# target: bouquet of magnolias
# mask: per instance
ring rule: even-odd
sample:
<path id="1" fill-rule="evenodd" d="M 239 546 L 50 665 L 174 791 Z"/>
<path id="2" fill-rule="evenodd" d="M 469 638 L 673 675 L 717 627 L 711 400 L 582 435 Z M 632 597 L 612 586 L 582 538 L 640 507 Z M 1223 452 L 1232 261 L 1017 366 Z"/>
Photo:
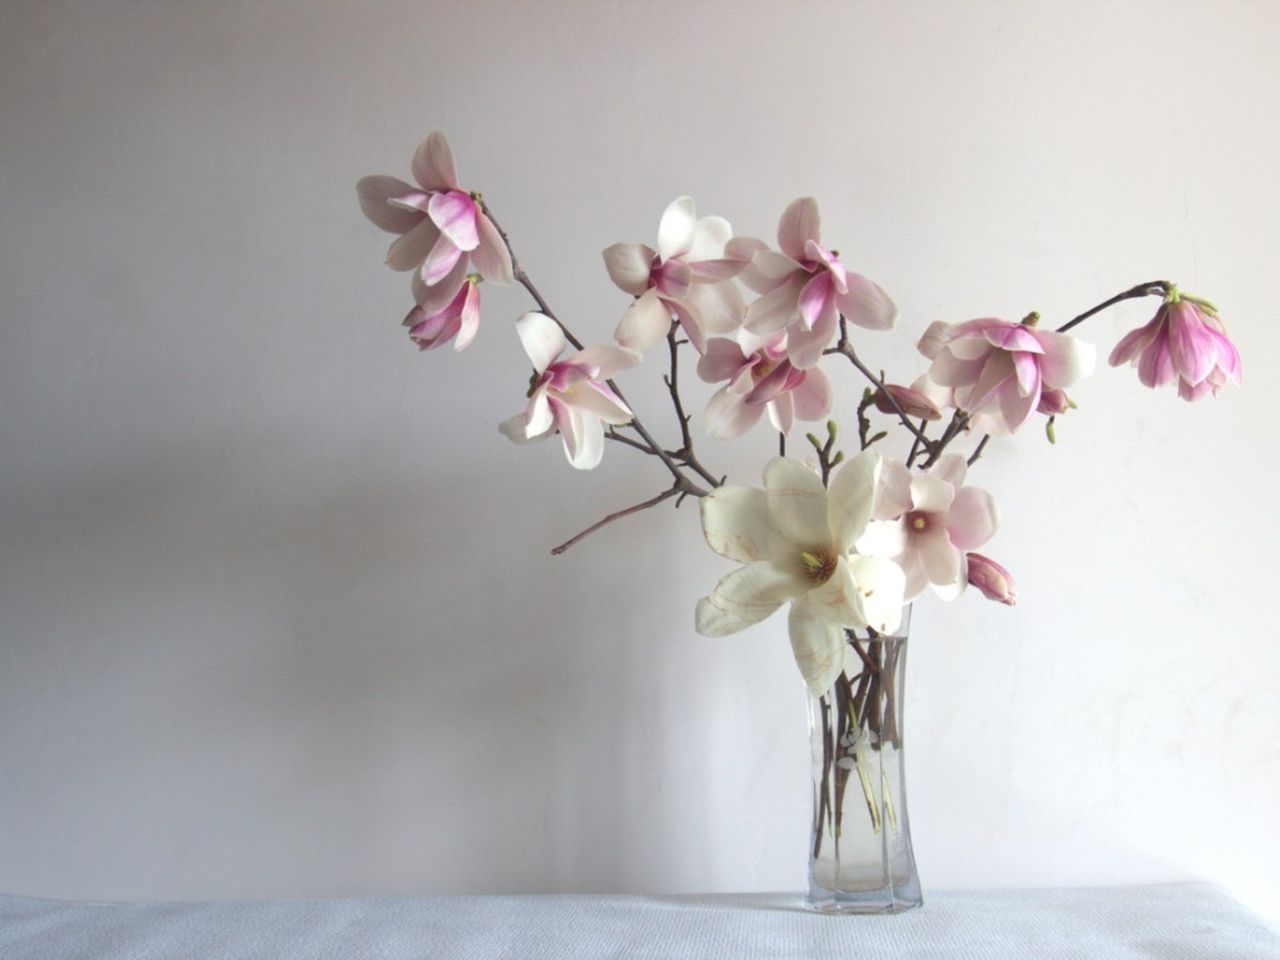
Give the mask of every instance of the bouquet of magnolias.
<path id="1" fill-rule="evenodd" d="M 517 444 L 559 436 L 570 465 L 583 471 L 599 465 L 607 442 L 658 459 L 671 483 L 655 496 L 603 518 L 553 550 L 557 555 L 605 525 L 671 500 L 700 499 L 702 530 L 711 549 L 739 565 L 696 605 L 695 628 L 709 637 L 732 634 L 761 621 L 789 602 L 788 630 L 795 659 L 815 703 L 815 863 L 827 832 L 840 838 L 845 781 L 856 770 L 876 833 L 884 816 L 898 821 L 882 762 L 878 780 L 868 772 L 867 753 L 899 744 L 893 679 L 900 658 L 888 639 L 900 629 L 904 607 L 927 589 L 952 600 L 971 585 L 989 599 L 1014 604 L 1015 580 L 1000 564 L 980 552 L 999 526 L 992 494 L 966 482 L 991 437 L 1006 437 L 1039 420 L 1053 442 L 1055 420 L 1075 406 L 1066 391 L 1094 370 L 1095 348 L 1068 331 L 1122 300 L 1160 297 L 1155 316 L 1113 347 L 1110 365 L 1132 364 L 1148 388 L 1175 384 L 1183 400 L 1201 400 L 1240 378 L 1240 358 L 1214 305 L 1163 280 L 1135 285 L 1050 330 L 1035 312 L 1015 321 L 994 318 L 932 323 L 918 342 L 928 368 L 908 385 L 875 373 L 859 355 L 865 341 L 895 323 L 896 307 L 881 286 L 852 270 L 824 243 L 817 202 L 808 196 L 792 202 L 780 215 L 776 249 L 757 238 L 738 236 L 721 216 L 698 217 L 691 197 L 678 197 L 660 215 L 656 246 L 619 242 L 602 251 L 609 277 L 629 298 L 610 343 L 585 345 L 555 313 L 517 261 L 509 239 L 480 193 L 461 187 L 446 139 L 435 131 L 419 146 L 410 163 L 414 184 L 387 176 L 368 176 L 357 184 L 361 209 L 376 226 L 396 235 L 386 257 L 390 268 L 410 273 L 414 305 L 403 322 L 419 349 L 466 348 L 479 333 L 481 283 L 522 284 L 538 308 L 515 320 L 515 332 L 532 368 L 523 410 L 499 426 Z M 694 431 L 680 394 L 680 357 L 686 347 L 699 379 L 718 386 L 703 414 L 705 432 L 721 441 L 740 437 L 767 417 L 780 453 L 763 467 L 763 488 L 727 484 L 694 453 Z M 630 406 L 615 379 L 665 342 L 663 365 L 679 442 L 662 444 Z M 826 361 L 847 364 L 868 383 L 855 410 L 858 452 L 840 450 Z M 805 435 L 812 452 L 809 465 L 785 455 L 796 421 L 827 421 L 825 431 Z M 880 456 L 890 429 L 903 431 L 905 457 Z"/>

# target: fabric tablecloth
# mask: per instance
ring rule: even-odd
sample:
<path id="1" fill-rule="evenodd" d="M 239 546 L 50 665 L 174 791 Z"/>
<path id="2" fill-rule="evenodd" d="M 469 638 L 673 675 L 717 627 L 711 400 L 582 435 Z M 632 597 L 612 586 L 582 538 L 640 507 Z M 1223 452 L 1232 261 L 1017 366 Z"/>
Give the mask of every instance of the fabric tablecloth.
<path id="1" fill-rule="evenodd" d="M 897 916 L 825 916 L 806 911 L 798 895 L 630 896 L 469 896 L 193 903 L 89 904 L 0 897 L 0 957 L 4 960 L 223 960 L 227 958 L 409 960 L 416 958 L 546 960 L 678 958 L 682 960 L 757 958 L 892 958 L 1050 960 L 1073 958 L 1202 960 L 1280 960 L 1280 935 L 1214 887 L 1199 884 L 1143 887 L 934 893 L 926 896 L 926 907 Z"/>

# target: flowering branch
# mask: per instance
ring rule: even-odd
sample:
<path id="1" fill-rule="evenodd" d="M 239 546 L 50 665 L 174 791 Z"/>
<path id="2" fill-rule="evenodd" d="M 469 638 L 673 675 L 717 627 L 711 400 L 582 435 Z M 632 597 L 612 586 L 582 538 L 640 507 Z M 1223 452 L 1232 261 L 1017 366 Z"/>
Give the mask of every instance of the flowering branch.
<path id="1" fill-rule="evenodd" d="M 1171 286 L 1168 281 L 1159 280 L 1137 285 L 1112 297 L 1079 315 L 1056 329 L 1056 333 L 1066 332 L 1096 314 L 1114 305 L 1124 301 L 1153 295 L 1166 296 Z"/>

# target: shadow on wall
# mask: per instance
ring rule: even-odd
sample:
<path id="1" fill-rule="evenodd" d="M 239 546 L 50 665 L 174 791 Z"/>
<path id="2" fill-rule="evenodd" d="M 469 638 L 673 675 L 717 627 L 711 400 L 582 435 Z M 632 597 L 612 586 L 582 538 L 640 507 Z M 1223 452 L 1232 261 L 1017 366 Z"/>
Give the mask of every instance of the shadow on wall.
<path id="1" fill-rule="evenodd" d="M 129 464 L 7 499 L 0 718 L 17 734 L 3 743 L 5 807 L 19 815 L 1 835 L 6 853 L 0 888 L 19 893 L 122 898 L 170 896 L 175 873 L 191 878 L 183 896 L 599 890 L 629 888 L 635 863 L 661 856 L 645 838 L 645 824 L 677 812 L 622 789 L 639 768 L 662 780 L 676 737 L 669 710 L 651 709 L 629 723 L 625 706 L 639 696 L 662 699 L 667 670 L 653 620 L 604 603 L 575 603 L 574 598 L 627 596 L 627 566 L 584 555 L 551 561 L 541 552 L 595 506 L 582 500 L 529 517 L 529 503 L 556 504 L 564 484 L 440 469 L 359 452 L 320 462 L 295 439 L 236 436 L 200 452 L 176 447 L 127 457 Z M 640 524 L 629 532 L 629 563 L 643 563 L 670 536 L 660 524 Z M 299 874 L 324 878 L 313 888 L 296 889 Z M 503 541 L 520 515 L 520 544 Z"/>

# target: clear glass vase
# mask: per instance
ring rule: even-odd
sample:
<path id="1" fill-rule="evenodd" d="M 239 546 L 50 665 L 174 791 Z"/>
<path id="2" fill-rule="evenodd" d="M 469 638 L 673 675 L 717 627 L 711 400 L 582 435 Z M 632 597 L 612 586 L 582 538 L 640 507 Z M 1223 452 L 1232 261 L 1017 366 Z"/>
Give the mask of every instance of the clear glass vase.
<path id="1" fill-rule="evenodd" d="M 906 608 L 898 634 L 890 637 L 864 632 L 848 632 L 845 671 L 822 697 L 809 696 L 814 812 L 810 849 L 808 903 L 815 910 L 833 913 L 894 913 L 922 905 L 922 899 L 910 837 L 902 746 L 903 682 L 910 608 Z"/>

